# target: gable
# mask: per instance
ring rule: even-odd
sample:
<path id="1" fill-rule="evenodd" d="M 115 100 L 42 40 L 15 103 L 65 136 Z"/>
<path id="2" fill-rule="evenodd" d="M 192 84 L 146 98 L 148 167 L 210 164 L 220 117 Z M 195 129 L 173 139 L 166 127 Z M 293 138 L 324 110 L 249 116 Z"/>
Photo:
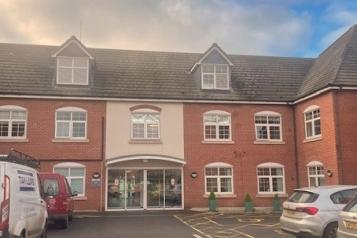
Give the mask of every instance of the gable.
<path id="1" fill-rule="evenodd" d="M 75 42 L 71 42 L 71 43 L 61 50 L 57 55 L 58 56 L 64 56 L 81 57 L 88 57 L 87 53 L 82 50 Z"/>
<path id="2" fill-rule="evenodd" d="M 228 64 L 229 66 L 233 66 L 233 64 L 226 53 L 215 43 L 203 54 L 203 55 L 193 66 L 190 71 L 191 73 L 195 70 L 197 66 L 202 64 L 203 63 L 212 63 L 210 62 L 217 64 Z"/>
<path id="3" fill-rule="evenodd" d="M 88 57 L 89 59 L 93 59 L 93 58 L 84 45 L 74 36 L 71 36 L 66 42 L 62 44 L 58 50 L 51 56 L 53 57 L 62 56 L 81 57 Z"/>
<path id="4" fill-rule="evenodd" d="M 206 64 L 228 64 L 229 66 L 229 63 L 218 50 L 214 49 L 215 50 L 211 51 L 209 55 L 207 55 L 207 57 L 203 59 L 201 63 Z"/>

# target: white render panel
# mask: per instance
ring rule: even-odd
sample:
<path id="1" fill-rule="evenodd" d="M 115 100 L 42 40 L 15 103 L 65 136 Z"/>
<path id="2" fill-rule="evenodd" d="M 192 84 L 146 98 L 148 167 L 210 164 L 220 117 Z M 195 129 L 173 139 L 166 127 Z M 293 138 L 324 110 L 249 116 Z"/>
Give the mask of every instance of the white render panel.
<path id="1" fill-rule="evenodd" d="M 139 154 L 143 154 L 164 155 L 184 159 L 184 146 L 183 109 L 183 103 L 161 103 L 129 102 L 112 102 L 107 102 L 106 121 L 106 159 L 117 158 L 115 157 Z M 139 143 L 131 139 L 131 113 L 130 108 L 139 105 L 149 105 L 161 108 L 160 117 L 160 143 L 149 143 L 152 141 L 145 143 L 142 139 Z"/>

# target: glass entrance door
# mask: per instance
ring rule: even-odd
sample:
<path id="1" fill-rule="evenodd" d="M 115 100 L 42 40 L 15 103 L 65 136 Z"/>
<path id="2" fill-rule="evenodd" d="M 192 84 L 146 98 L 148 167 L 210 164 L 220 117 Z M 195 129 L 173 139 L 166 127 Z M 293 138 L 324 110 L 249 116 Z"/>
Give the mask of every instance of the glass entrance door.
<path id="1" fill-rule="evenodd" d="M 164 183 L 163 170 L 147 170 L 147 208 L 159 208 L 164 207 Z"/>
<path id="2" fill-rule="evenodd" d="M 182 208 L 182 169 L 119 169 L 112 168 L 108 169 L 107 192 L 107 210 L 151 209 Z"/>
<path id="3" fill-rule="evenodd" d="M 144 185 L 143 176 L 143 170 L 126 170 L 126 208 L 128 209 L 132 209 L 143 208 Z"/>

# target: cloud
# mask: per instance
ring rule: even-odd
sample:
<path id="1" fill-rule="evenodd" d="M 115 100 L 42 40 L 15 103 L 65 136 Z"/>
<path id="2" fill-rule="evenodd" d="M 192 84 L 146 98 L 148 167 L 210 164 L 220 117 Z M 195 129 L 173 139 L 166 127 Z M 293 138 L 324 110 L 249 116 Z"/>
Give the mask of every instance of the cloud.
<path id="1" fill-rule="evenodd" d="M 50 1 L 34 0 L 0 0 L 0 41 L 59 45 L 71 35 L 79 35 L 79 26 L 82 21 L 82 39 L 87 46 L 106 48 L 116 48 L 150 50 L 173 51 L 204 52 L 213 42 L 218 42 L 227 53 L 246 54 L 290 55 L 309 41 L 311 30 L 311 18 L 306 14 L 291 11 L 288 7 L 296 1 L 289 0 L 285 5 L 282 1 L 257 1 L 253 3 L 248 1 L 221 0 L 197 0 L 193 1 L 185 0 L 109 0 L 105 1 L 93 0 L 54 0 Z"/>

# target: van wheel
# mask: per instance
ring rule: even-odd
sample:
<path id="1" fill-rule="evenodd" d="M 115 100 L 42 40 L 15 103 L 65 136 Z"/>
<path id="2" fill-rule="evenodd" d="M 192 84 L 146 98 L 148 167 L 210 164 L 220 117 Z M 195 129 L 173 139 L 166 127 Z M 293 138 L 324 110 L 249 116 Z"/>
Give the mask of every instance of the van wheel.
<path id="1" fill-rule="evenodd" d="M 336 238 L 337 236 L 337 232 L 338 224 L 339 223 L 336 222 L 328 224 L 324 231 L 323 236 L 323 238 Z"/>
<path id="2" fill-rule="evenodd" d="M 41 235 L 40 238 L 47 238 L 47 220 L 44 227 L 44 230 L 43 230 Z"/>
<path id="3" fill-rule="evenodd" d="M 67 216 L 63 221 L 62 219 L 60 224 L 62 229 L 67 229 L 69 226 L 69 217 Z"/>

